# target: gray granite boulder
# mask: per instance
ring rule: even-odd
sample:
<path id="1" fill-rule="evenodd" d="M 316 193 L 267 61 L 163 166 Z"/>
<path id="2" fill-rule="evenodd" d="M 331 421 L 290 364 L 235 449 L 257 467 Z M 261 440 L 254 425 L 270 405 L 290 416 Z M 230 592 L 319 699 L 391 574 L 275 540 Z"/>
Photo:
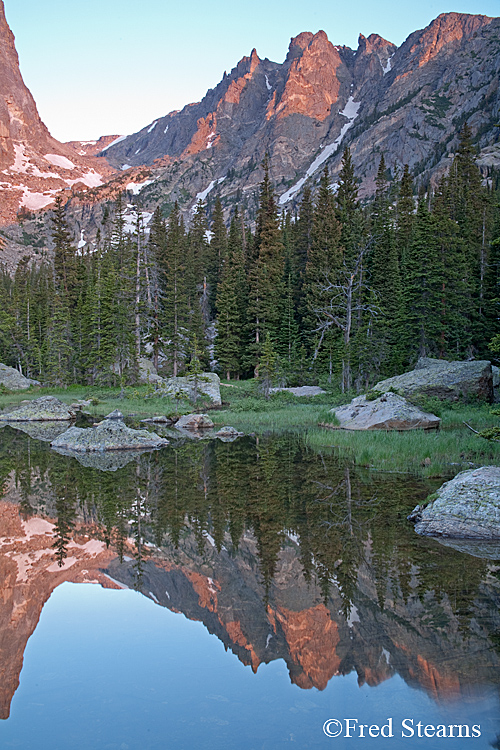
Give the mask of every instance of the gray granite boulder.
<path id="1" fill-rule="evenodd" d="M 138 384 L 160 384 L 164 382 L 164 379 L 158 375 L 156 369 L 151 361 L 143 356 L 138 359 Z"/>
<path id="2" fill-rule="evenodd" d="M 1 385 L 10 390 L 21 390 L 29 388 L 32 385 L 40 385 L 39 381 L 30 379 L 25 377 L 17 370 L 0 363 L 0 385 Z"/>
<path id="3" fill-rule="evenodd" d="M 203 429 L 210 429 L 214 427 L 213 421 L 205 414 L 190 414 L 181 416 L 174 426 L 178 429 L 198 430 Z"/>
<path id="4" fill-rule="evenodd" d="M 415 522 L 415 529 L 419 534 L 463 539 L 492 540 L 500 540 L 500 466 L 486 466 L 476 469 L 468 470 L 460 473 L 453 479 L 442 485 L 436 493 L 430 497 L 427 506 L 417 506 L 408 518 Z"/>
<path id="5" fill-rule="evenodd" d="M 442 400 L 457 401 L 463 398 L 477 398 L 491 403 L 493 399 L 493 381 L 491 363 L 483 360 L 450 362 L 431 358 L 420 358 L 417 363 L 414 370 L 379 382 L 373 387 L 374 391 L 386 392 L 392 389 L 407 398 L 420 394 L 430 397 L 436 397 Z"/>
<path id="6" fill-rule="evenodd" d="M 76 414 L 67 404 L 52 396 L 45 396 L 24 404 L 18 409 L 9 413 L 0 415 L 0 420 L 12 422 L 17 421 L 69 421 L 75 418 Z"/>
<path id="7" fill-rule="evenodd" d="M 401 431 L 417 429 L 438 429 L 441 421 L 437 416 L 424 412 L 399 395 L 389 392 L 374 400 L 367 400 L 366 396 L 360 396 L 356 398 L 348 405 L 337 407 L 331 410 L 340 423 L 339 428 L 349 430 L 392 430 Z"/>
<path id="8" fill-rule="evenodd" d="M 154 395 L 163 395 L 173 397 L 177 393 L 181 393 L 185 395 L 190 399 L 193 397 L 194 389 L 193 377 L 177 377 L 165 379 Z M 200 396 L 209 398 L 214 405 L 221 405 L 220 384 L 219 376 L 215 373 L 208 373 L 206 372 L 199 375 L 197 381 L 197 389 Z"/>
<path id="9" fill-rule="evenodd" d="M 168 445 L 168 440 L 146 430 L 135 430 L 127 427 L 121 419 L 105 419 L 92 428 L 84 429 L 72 427 L 53 441 L 51 447 L 68 451 L 85 452 L 120 450 L 153 449 Z"/>

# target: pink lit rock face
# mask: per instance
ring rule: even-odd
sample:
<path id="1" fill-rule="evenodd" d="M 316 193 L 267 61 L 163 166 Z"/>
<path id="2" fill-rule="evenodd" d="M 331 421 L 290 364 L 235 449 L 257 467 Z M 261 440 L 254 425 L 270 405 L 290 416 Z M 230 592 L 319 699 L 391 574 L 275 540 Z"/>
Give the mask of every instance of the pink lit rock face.
<path id="1" fill-rule="evenodd" d="M 104 159 L 98 159 L 82 152 L 83 148 L 61 143 L 52 137 L 40 117 L 34 100 L 21 75 L 14 37 L 6 21 L 3 0 L 0 0 L 0 168 L 2 175 L 0 190 L 0 224 L 7 224 L 14 221 L 19 210 L 37 210 L 53 204 L 55 197 L 60 191 L 87 190 L 103 184 L 114 172 Z"/>
<path id="2" fill-rule="evenodd" d="M 26 224 L 24 236 L 13 223 L 19 212 L 46 210 L 61 190 L 72 214 L 71 222 L 82 233 L 75 243 L 95 242 L 103 217 L 103 204 L 126 190 L 140 195 L 143 209 L 152 213 L 157 206 L 179 201 L 187 221 L 198 199 L 209 200 L 219 194 L 226 208 L 226 219 L 238 195 L 251 213 L 256 209 L 264 155 L 269 154 L 270 172 L 280 207 L 292 207 L 299 202 L 305 182 L 314 187 L 326 165 L 334 183 L 339 173 L 344 146 L 349 145 L 362 198 L 372 196 L 381 153 L 395 178 L 407 163 L 418 185 L 436 185 L 450 164 L 457 145 L 460 124 L 467 120 L 474 134 L 479 132 L 480 166 L 500 165 L 497 122 L 500 97 L 497 72 L 500 65 L 500 18 L 454 13 L 442 14 L 424 29 L 413 32 L 399 48 L 375 33 L 359 37 L 357 50 L 332 43 L 323 31 L 305 31 L 292 38 L 283 63 L 260 58 L 254 48 L 200 100 L 145 125 L 139 132 L 125 137 L 106 135 L 94 142 L 59 143 L 50 136 L 21 77 L 12 33 L 7 25 L 0 0 L 0 168 L 3 172 L 0 188 L 0 224 L 10 225 L 3 260 L 12 271 L 22 254 L 35 254 L 36 246 L 26 245 L 26 234 L 40 235 L 41 226 Z M 45 217 L 45 232 L 48 236 L 50 224 Z"/>
<path id="3" fill-rule="evenodd" d="M 362 196 L 373 194 L 380 152 L 395 175 L 406 163 L 419 179 L 435 183 L 446 169 L 457 143 L 457 122 L 467 119 L 473 131 L 482 130 L 480 146 L 487 150 L 496 142 L 496 114 L 500 100 L 496 72 L 500 63 L 500 50 L 497 41 L 500 19 L 453 13 L 441 15 L 424 30 L 416 31 L 398 48 L 378 35 L 360 36 L 357 50 L 332 44 L 323 31 L 301 33 L 292 39 L 283 64 L 260 58 L 254 49 L 200 101 L 169 114 L 107 149 L 104 155 L 114 167 L 147 165 L 152 167 L 169 199 L 181 198 L 184 190 L 195 199 L 216 190 L 224 199 L 241 190 L 248 201 L 263 176 L 259 165 L 268 151 L 272 177 L 281 206 L 299 200 L 304 176 L 315 182 L 327 163 L 335 180 L 345 143 L 350 145 Z"/>

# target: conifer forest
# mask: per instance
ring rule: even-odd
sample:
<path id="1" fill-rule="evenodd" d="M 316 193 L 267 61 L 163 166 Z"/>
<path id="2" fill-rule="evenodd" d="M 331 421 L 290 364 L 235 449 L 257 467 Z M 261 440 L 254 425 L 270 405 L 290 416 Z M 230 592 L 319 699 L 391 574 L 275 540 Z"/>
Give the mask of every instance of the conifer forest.
<path id="1" fill-rule="evenodd" d="M 373 201 L 362 202 L 349 148 L 344 150 L 340 178 L 333 188 L 326 168 L 315 192 L 306 184 L 296 210 L 280 213 L 274 197 L 269 163 L 265 159 L 254 228 L 249 228 L 243 207 L 236 205 L 227 227 L 221 202 L 216 198 L 209 218 L 200 200 L 187 227 L 177 204 L 166 218 L 158 207 L 145 233 L 139 204 L 134 234 L 125 233 L 123 195 L 106 209 L 97 245 L 91 253 L 75 248 L 74 232 L 62 201 L 58 198 L 52 220 L 53 262 L 22 260 L 13 276 L 1 269 L 0 360 L 49 385 L 83 384 L 117 386 L 136 382 L 139 357 L 148 356 L 163 375 L 182 375 L 194 361 L 228 379 L 250 378 L 266 372 L 288 385 L 328 382 L 344 391 L 366 389 L 382 377 L 389 377 L 410 368 L 421 355 L 448 359 L 489 358 L 500 346 L 498 311 L 500 268 L 500 179 L 493 170 L 486 176 L 477 169 L 469 127 L 463 126 L 459 146 L 437 188 L 415 188 L 408 167 L 393 181 L 381 155 Z"/>

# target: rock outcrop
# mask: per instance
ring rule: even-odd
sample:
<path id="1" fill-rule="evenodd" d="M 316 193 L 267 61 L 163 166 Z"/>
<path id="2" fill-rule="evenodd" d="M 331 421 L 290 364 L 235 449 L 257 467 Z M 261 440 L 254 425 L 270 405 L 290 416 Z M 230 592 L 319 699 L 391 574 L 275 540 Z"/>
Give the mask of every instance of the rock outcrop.
<path id="1" fill-rule="evenodd" d="M 126 426 L 120 419 L 113 418 L 104 420 L 94 427 L 86 429 L 72 427 L 53 441 L 51 447 L 60 450 L 80 452 L 95 452 L 117 450 L 135 450 L 160 448 L 168 444 L 168 440 L 146 430 L 134 430 Z"/>
<path id="2" fill-rule="evenodd" d="M 193 377 L 173 377 L 164 380 L 155 395 L 163 395 L 172 397 L 179 393 L 187 396 L 191 399 L 194 394 L 195 385 Z M 219 376 L 215 373 L 205 372 L 198 375 L 196 386 L 199 395 L 207 397 L 214 405 L 221 405 L 220 384 Z"/>
<path id="3" fill-rule="evenodd" d="M 0 420 L 4 421 L 13 422 L 46 421 L 69 421 L 74 419 L 76 415 L 74 411 L 66 404 L 53 396 L 45 396 L 34 400 L 9 413 L 0 414 Z"/>
<path id="4" fill-rule="evenodd" d="M 493 399 L 493 383 L 491 363 L 483 360 L 450 362 L 431 358 L 420 358 L 417 363 L 414 370 L 385 380 L 378 383 L 374 386 L 373 391 L 388 392 L 391 388 L 407 398 L 420 394 L 430 397 L 435 397 L 442 400 L 455 401 L 472 398 L 486 401 L 490 403 Z"/>
<path id="5" fill-rule="evenodd" d="M 28 388 L 33 385 L 40 385 L 39 381 L 27 378 L 14 368 L 12 368 L 0 363 L 0 386 L 3 386 L 9 390 L 23 390 Z"/>
<path id="6" fill-rule="evenodd" d="M 445 483 L 430 499 L 428 505 L 417 506 L 408 518 L 416 522 L 415 530 L 422 535 L 481 540 L 500 540 L 500 466 L 487 466 L 462 472 L 452 480 Z"/>
<path id="7" fill-rule="evenodd" d="M 423 411 L 411 404 L 404 398 L 394 393 L 389 392 L 370 402 L 365 396 L 360 396 L 354 399 L 350 404 L 332 409 L 331 411 L 339 421 L 339 428 L 347 430 L 391 430 L 402 431 L 418 429 L 438 429 L 441 421 L 437 416 Z"/>

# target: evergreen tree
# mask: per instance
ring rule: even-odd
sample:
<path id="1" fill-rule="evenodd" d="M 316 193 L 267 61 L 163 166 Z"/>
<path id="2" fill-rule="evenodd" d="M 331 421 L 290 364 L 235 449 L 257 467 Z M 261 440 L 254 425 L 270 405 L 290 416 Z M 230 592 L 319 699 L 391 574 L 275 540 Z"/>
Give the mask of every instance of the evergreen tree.
<path id="1" fill-rule="evenodd" d="M 253 344 L 251 348 L 257 359 L 267 332 L 275 342 L 278 336 L 280 317 L 280 301 L 282 297 L 284 256 L 284 249 L 281 241 L 278 214 L 269 174 L 269 162 L 267 156 L 263 162 L 264 178 L 261 184 L 255 241 L 255 261 L 250 271 L 250 303 L 249 307 L 251 332 Z"/>
<path id="2" fill-rule="evenodd" d="M 326 166 L 321 178 L 318 194 L 315 201 L 314 210 L 311 248 L 306 262 L 304 289 L 305 293 L 306 313 L 305 323 L 309 332 L 308 339 L 313 362 L 321 355 L 319 361 L 326 367 L 331 380 L 334 367 L 338 364 L 338 353 L 339 339 L 335 328 L 321 326 L 321 312 L 329 303 L 329 287 L 337 282 L 343 256 L 340 241 L 341 228 L 336 218 L 334 200 L 329 184 L 328 168 Z"/>

